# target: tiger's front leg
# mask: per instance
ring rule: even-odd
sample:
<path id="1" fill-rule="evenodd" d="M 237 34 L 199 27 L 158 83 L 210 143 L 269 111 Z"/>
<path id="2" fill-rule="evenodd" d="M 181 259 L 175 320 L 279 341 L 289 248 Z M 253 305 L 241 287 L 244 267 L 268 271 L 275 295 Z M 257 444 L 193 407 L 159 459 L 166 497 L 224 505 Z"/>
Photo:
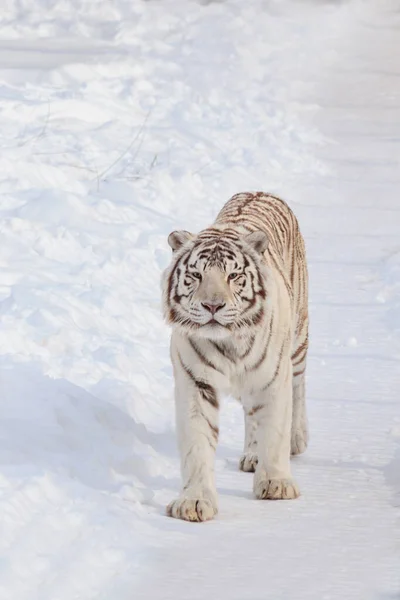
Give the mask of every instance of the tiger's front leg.
<path id="1" fill-rule="evenodd" d="M 197 378 L 177 352 L 174 364 L 176 416 L 178 442 L 181 464 L 182 490 L 178 498 L 170 503 L 167 508 L 167 514 L 172 517 L 190 521 L 204 521 L 212 519 L 217 512 L 217 496 L 214 471 L 215 452 L 218 439 L 218 415 L 219 405 L 216 391 L 210 384 Z"/>
<path id="2" fill-rule="evenodd" d="M 291 475 L 290 461 L 292 414 L 292 365 L 288 356 L 287 359 L 283 358 L 279 368 L 272 381 L 265 386 L 254 398 L 253 413 L 258 422 L 257 435 L 257 445 L 258 461 L 254 478 L 254 492 L 256 497 L 260 499 L 296 499 L 300 494 L 298 487 Z"/>

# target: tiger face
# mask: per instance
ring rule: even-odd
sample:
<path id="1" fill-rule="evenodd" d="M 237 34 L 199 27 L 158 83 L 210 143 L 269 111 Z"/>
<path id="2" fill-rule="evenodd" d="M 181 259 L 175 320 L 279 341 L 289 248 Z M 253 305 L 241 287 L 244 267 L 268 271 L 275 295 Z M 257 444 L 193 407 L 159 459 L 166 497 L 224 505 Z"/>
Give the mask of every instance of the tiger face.
<path id="1" fill-rule="evenodd" d="M 172 263 L 164 274 L 163 289 L 165 315 L 167 322 L 187 333 L 194 332 L 198 335 L 212 339 L 224 338 L 235 332 L 242 332 L 256 326 L 262 319 L 264 313 L 263 302 L 266 296 L 265 285 L 266 270 L 262 257 L 268 243 L 266 233 L 259 231 L 240 237 L 237 233 L 233 234 L 213 229 L 208 229 L 196 236 L 184 231 L 172 232 L 167 240 L 173 251 Z"/>

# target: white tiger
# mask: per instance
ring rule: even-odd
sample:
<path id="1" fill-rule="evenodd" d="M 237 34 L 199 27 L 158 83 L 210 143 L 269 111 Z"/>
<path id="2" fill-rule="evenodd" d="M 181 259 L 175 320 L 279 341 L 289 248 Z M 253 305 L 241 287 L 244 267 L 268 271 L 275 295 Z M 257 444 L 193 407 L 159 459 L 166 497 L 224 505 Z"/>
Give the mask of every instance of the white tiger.
<path id="1" fill-rule="evenodd" d="M 304 244 L 295 215 L 283 200 L 268 194 L 259 192 L 237 194 L 223 207 L 214 224 L 197 235 L 182 231 L 171 232 L 168 241 L 173 250 L 172 262 L 163 277 L 163 302 L 166 321 L 172 325 L 171 356 L 174 371 L 177 430 L 183 484 L 180 496 L 167 507 L 167 515 L 191 521 L 203 521 L 213 518 L 218 508 L 214 469 L 214 458 L 218 437 L 218 416 L 220 396 L 230 393 L 242 402 L 245 415 L 245 445 L 239 468 L 245 471 L 254 471 L 254 494 L 259 499 L 292 499 L 299 496 L 299 489 L 291 475 L 290 454 L 299 454 L 307 448 L 308 434 L 305 401 L 305 372 L 308 343 L 308 279 Z"/>

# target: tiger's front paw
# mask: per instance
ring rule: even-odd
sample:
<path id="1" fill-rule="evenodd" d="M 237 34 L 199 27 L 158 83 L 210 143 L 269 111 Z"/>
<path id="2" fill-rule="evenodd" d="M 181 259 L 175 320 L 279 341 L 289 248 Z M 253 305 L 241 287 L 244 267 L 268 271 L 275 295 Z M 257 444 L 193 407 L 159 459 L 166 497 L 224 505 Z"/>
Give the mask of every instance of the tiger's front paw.
<path id="1" fill-rule="evenodd" d="M 269 479 L 266 477 L 259 478 L 255 477 L 254 484 L 254 493 L 257 499 L 283 500 L 299 498 L 300 493 L 299 489 L 294 479 Z"/>
<path id="2" fill-rule="evenodd" d="M 193 522 L 201 522 L 211 520 L 217 513 L 217 500 L 215 494 L 207 493 L 203 493 L 191 494 L 186 491 L 181 494 L 179 498 L 171 502 L 167 507 L 167 515 L 171 517 Z"/>
<path id="3" fill-rule="evenodd" d="M 251 452 L 247 452 L 242 455 L 242 456 L 239 462 L 239 469 L 245 472 L 255 472 L 256 467 L 258 462 L 258 458 L 256 453 Z"/>

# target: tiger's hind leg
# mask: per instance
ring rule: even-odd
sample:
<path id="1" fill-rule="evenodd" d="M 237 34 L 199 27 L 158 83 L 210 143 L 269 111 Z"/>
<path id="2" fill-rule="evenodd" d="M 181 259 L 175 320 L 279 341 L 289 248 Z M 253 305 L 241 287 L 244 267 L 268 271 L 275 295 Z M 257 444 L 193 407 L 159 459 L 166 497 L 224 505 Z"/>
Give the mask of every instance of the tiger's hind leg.
<path id="1" fill-rule="evenodd" d="M 244 407 L 245 431 L 244 452 L 240 459 L 239 464 L 240 470 L 247 472 L 254 472 L 258 462 L 257 451 L 257 422 L 251 409 Z"/>
<path id="2" fill-rule="evenodd" d="M 302 453 L 307 449 L 309 437 L 306 407 L 305 388 L 305 371 L 298 373 L 298 367 L 294 366 L 293 369 L 293 410 L 292 417 L 291 440 L 291 455 L 297 455 Z"/>
<path id="3" fill-rule="evenodd" d="M 278 365 L 269 382 L 256 393 L 253 398 L 253 410 L 258 422 L 257 434 L 258 450 L 258 461 L 254 477 L 253 488 L 256 498 L 275 500 L 296 499 L 300 494 L 299 489 L 291 474 L 290 458 L 292 413 L 292 367 L 290 363 L 290 356 L 281 355 Z"/>

